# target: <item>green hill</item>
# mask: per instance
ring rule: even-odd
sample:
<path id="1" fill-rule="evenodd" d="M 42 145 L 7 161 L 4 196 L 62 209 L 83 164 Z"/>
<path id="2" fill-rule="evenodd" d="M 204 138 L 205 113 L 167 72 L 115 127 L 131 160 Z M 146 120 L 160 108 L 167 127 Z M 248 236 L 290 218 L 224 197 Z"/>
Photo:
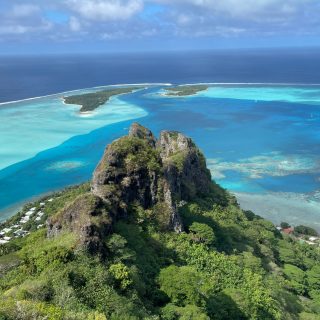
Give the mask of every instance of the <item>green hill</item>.
<path id="1" fill-rule="evenodd" d="M 108 146 L 95 172 L 91 183 L 67 189 L 34 204 L 34 212 L 40 209 L 44 216 L 36 222 L 32 214 L 26 228 L 31 233 L 23 237 L 14 238 L 8 243 L 0 245 L 0 319 L 133 319 L 197 320 L 214 319 L 320 319 L 320 248 L 297 242 L 293 237 L 283 235 L 269 222 L 249 211 L 242 211 L 235 198 L 212 181 L 203 156 L 192 140 L 177 132 L 163 131 L 157 140 L 148 129 L 133 123 L 128 136 L 118 139 Z M 17 223 L 23 212 L 5 224 Z"/>

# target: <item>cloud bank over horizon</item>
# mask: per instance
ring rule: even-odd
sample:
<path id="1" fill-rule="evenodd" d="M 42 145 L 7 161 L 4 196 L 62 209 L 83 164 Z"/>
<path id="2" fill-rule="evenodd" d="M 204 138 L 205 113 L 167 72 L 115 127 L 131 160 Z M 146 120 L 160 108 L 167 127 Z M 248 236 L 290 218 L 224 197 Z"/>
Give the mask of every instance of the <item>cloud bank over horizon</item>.
<path id="1" fill-rule="evenodd" d="M 149 38 L 170 39 L 211 39 L 215 41 L 222 40 L 236 43 L 242 39 L 260 39 L 309 37 L 314 39 L 319 35 L 320 3 L 316 0 L 248 0 L 244 1 L 236 0 L 58 0 L 54 1 L 42 0 L 16 0 L 10 1 L 0 0 L 0 44 L 16 42 L 27 43 L 45 42 L 70 43 L 85 41 L 99 41 L 132 40 L 139 39 L 147 42 Z"/>

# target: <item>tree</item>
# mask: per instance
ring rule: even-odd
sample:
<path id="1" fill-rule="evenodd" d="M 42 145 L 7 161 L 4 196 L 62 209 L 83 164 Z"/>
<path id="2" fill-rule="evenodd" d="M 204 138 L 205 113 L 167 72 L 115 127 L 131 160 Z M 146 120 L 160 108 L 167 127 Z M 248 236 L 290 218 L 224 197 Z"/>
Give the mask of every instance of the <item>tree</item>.
<path id="1" fill-rule="evenodd" d="M 289 224 L 286 222 L 282 222 L 281 221 L 280 226 L 282 229 L 286 229 L 291 227 L 290 224 Z"/>
<path id="2" fill-rule="evenodd" d="M 194 222 L 189 228 L 189 229 L 193 236 L 193 239 L 197 242 L 201 242 L 209 245 L 213 243 L 215 240 L 215 235 L 213 229 L 209 226 L 207 224 Z"/>
<path id="3" fill-rule="evenodd" d="M 300 225 L 296 227 L 295 226 L 294 231 L 295 233 L 300 234 L 312 236 L 318 236 L 318 232 L 314 229 L 310 227 L 302 225 Z"/>
<path id="4" fill-rule="evenodd" d="M 288 241 L 284 240 L 280 240 L 278 244 L 279 256 L 281 262 L 290 264 L 295 265 L 301 265 L 300 256 L 298 255 L 294 245 Z"/>
<path id="5" fill-rule="evenodd" d="M 293 265 L 289 264 L 285 264 L 284 267 L 283 271 L 285 275 L 289 282 L 289 284 L 297 293 L 302 295 L 305 294 L 306 288 L 306 275 L 304 271 L 297 267 Z"/>
<path id="6" fill-rule="evenodd" d="M 132 284 L 132 281 L 130 277 L 130 271 L 128 267 L 122 263 L 115 263 L 117 264 L 112 264 L 109 268 L 109 270 L 112 275 L 117 282 L 121 289 L 125 289 Z"/>
<path id="7" fill-rule="evenodd" d="M 175 305 L 171 304 L 167 304 L 162 310 L 162 319 L 167 320 L 178 320 L 176 319 L 183 320 L 208 320 L 210 319 L 208 315 L 200 308 L 194 305 L 187 305 L 184 307 L 179 307 Z"/>
<path id="8" fill-rule="evenodd" d="M 299 314 L 299 319 L 302 320 L 319 320 L 319 314 L 315 314 L 306 312 L 303 312 Z"/>
<path id="9" fill-rule="evenodd" d="M 311 270 L 309 270 L 305 273 L 307 273 L 308 282 L 310 290 L 314 290 L 320 292 L 320 265 L 318 264 L 319 265 L 314 265 Z"/>
<path id="10" fill-rule="evenodd" d="M 231 319 L 238 320 L 242 320 L 247 318 L 239 308 L 235 301 L 231 297 L 230 295 L 232 291 L 231 289 L 225 291 L 227 292 L 222 291 L 218 293 L 214 296 L 209 298 L 208 305 L 208 312 L 211 318 L 217 320 Z"/>
<path id="11" fill-rule="evenodd" d="M 201 280 L 197 274 L 197 272 L 191 267 L 185 266 L 179 267 L 173 265 L 161 270 L 159 277 L 160 287 L 161 290 L 166 293 L 173 303 L 179 306 L 185 306 L 189 304 L 194 304 L 198 305 L 201 304 L 202 296 L 200 292 L 200 288 Z"/>

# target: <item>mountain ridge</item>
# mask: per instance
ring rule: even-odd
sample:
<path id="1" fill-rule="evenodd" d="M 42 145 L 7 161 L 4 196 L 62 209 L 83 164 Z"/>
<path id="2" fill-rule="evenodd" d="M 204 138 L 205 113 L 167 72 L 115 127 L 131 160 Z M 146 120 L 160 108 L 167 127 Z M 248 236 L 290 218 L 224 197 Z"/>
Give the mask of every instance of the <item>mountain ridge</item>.
<path id="1" fill-rule="evenodd" d="M 163 131 L 157 140 L 150 130 L 136 123 L 131 126 L 128 136 L 116 140 L 107 147 L 93 175 L 91 183 L 73 187 L 27 207 L 29 229 L 0 247 L 0 320 L 28 319 L 73 320 L 140 320 L 205 320 L 214 319 L 317 320 L 320 316 L 320 248 L 301 243 L 291 236 L 280 233 L 273 224 L 249 211 L 242 210 L 233 196 L 212 181 L 204 156 L 191 139 L 176 131 Z M 20 213 L 11 222 L 20 221 Z"/>
<path id="2" fill-rule="evenodd" d="M 164 229 L 182 233 L 183 225 L 178 210 L 179 203 L 189 200 L 197 196 L 209 196 L 212 190 L 211 172 L 207 169 L 204 157 L 191 139 L 176 131 L 161 131 L 160 136 L 157 140 L 150 130 L 136 123 L 132 123 L 128 135 L 118 139 L 108 145 L 100 161 L 93 174 L 90 192 L 78 198 L 61 212 L 47 220 L 48 237 L 55 236 L 66 228 L 70 231 L 75 230 L 80 236 L 82 244 L 91 252 L 103 249 L 99 244 L 112 228 L 113 221 L 127 217 L 131 204 L 138 204 L 145 210 L 157 205 L 161 207 L 162 215 L 166 221 L 162 221 Z M 224 190 L 216 186 L 217 190 L 224 196 Z"/>

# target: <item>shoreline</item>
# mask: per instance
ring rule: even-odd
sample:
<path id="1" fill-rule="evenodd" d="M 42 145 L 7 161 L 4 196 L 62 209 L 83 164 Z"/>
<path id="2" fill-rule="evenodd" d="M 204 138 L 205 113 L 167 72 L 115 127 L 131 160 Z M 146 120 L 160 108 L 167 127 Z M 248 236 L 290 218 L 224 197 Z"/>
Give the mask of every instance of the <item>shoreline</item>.
<path id="1" fill-rule="evenodd" d="M 59 92 L 46 95 L 22 99 L 9 101 L 5 102 L 0 102 L 0 106 L 8 104 L 12 104 L 27 101 L 56 96 L 58 97 L 63 94 L 70 93 L 79 92 L 79 91 L 95 89 L 105 88 L 112 87 L 117 87 L 144 86 L 170 86 L 173 84 L 169 83 L 132 83 L 130 84 L 116 84 L 99 86 L 82 88 L 73 90 Z"/>
<path id="2" fill-rule="evenodd" d="M 66 98 L 60 96 L 59 99 L 61 99 L 64 105 L 68 105 L 73 106 L 71 110 L 73 110 L 72 112 L 78 113 L 77 114 L 77 116 L 82 117 L 89 117 L 95 113 L 97 109 L 93 111 L 85 111 L 81 112 L 77 110 L 80 105 L 81 108 L 81 105 L 73 104 L 68 104 L 64 102 L 64 98 Z M 110 86 L 105 86 L 95 87 L 91 88 L 92 90 L 100 88 L 108 88 L 112 87 L 121 86 L 122 85 L 114 85 Z M 181 96 L 169 96 L 163 93 L 159 95 L 166 97 L 164 98 L 176 98 Z M 68 91 L 69 93 L 73 92 L 77 92 L 82 90 L 84 89 L 76 89 L 78 90 Z M 118 96 L 123 95 L 125 94 L 120 94 L 119 95 L 115 95 L 115 96 L 110 98 L 110 101 Z M 154 89 L 155 92 L 159 88 L 155 88 L 150 85 L 148 87 Z M 56 94 L 52 95 L 48 95 L 47 97 L 53 96 L 52 97 L 57 96 L 57 94 Z M 36 99 L 38 98 L 29 98 L 25 100 L 31 100 Z M 189 85 L 192 86 L 196 84 L 186 84 L 185 86 Z M 163 87 L 162 90 L 167 90 L 167 88 Z M 198 94 L 193 94 L 195 95 L 188 95 L 188 97 L 193 96 Z M 54 101 L 58 101 L 58 96 L 57 99 L 55 97 Z M 142 90 L 145 88 L 140 88 L 142 89 L 138 89 L 138 90 Z M 182 96 L 180 97 L 184 97 L 186 96 Z M 103 107 L 103 105 L 100 106 Z"/>
<path id="3" fill-rule="evenodd" d="M 131 91 L 132 92 L 115 94 L 109 97 L 106 102 L 102 104 L 95 108 L 95 109 L 87 111 L 81 111 L 81 110 L 83 107 L 84 106 L 80 104 L 76 104 L 68 103 L 64 100 L 68 97 L 65 96 L 61 97 L 61 99 L 64 105 L 68 106 L 71 105 L 75 106 L 80 107 L 80 110 L 78 110 L 78 114 L 81 116 L 85 117 L 89 117 L 92 115 L 94 115 L 96 110 L 101 107 L 105 105 L 111 101 L 112 99 L 120 96 L 134 93 L 141 90 L 145 90 L 148 89 L 148 85 L 146 85 L 143 87 L 135 90 L 131 90 Z M 84 96 L 86 94 L 85 92 Z M 72 97 L 71 95 L 70 97 Z"/>
<path id="4" fill-rule="evenodd" d="M 320 83 L 314 83 L 310 84 L 302 83 L 282 83 L 262 82 L 199 82 L 197 83 L 191 83 L 183 84 L 179 84 L 179 86 L 185 86 L 204 85 L 253 85 L 278 86 L 319 86 L 320 88 Z"/>
<path id="5" fill-rule="evenodd" d="M 92 87 L 88 87 L 54 93 L 46 95 L 27 98 L 24 99 L 14 100 L 4 102 L 0 102 L 0 106 L 8 104 L 12 104 L 27 101 L 50 97 L 59 96 L 63 94 L 70 93 L 78 92 L 83 90 L 96 89 L 111 87 L 134 86 L 140 85 L 151 86 L 172 86 L 172 83 L 130 83 L 128 84 L 117 84 L 98 86 Z M 199 82 L 195 83 L 188 83 L 184 84 L 182 83 L 178 85 L 183 86 L 206 85 L 220 85 L 224 86 L 225 85 L 242 85 L 246 86 L 248 85 L 271 86 L 290 86 L 297 87 L 306 86 L 315 87 L 319 86 L 320 88 L 320 83 L 310 83 L 312 84 L 304 83 L 287 83 L 251 82 Z"/>
<path id="6" fill-rule="evenodd" d="M 284 192 L 274 192 L 270 191 L 265 193 L 253 193 L 227 190 L 231 193 L 235 195 L 242 209 L 246 210 L 250 210 L 275 224 L 279 224 L 283 221 L 287 222 L 293 225 L 303 224 L 314 228 L 320 233 L 320 222 L 318 222 L 318 207 L 320 203 L 320 200 L 317 195 L 317 191 L 310 193 Z"/>

